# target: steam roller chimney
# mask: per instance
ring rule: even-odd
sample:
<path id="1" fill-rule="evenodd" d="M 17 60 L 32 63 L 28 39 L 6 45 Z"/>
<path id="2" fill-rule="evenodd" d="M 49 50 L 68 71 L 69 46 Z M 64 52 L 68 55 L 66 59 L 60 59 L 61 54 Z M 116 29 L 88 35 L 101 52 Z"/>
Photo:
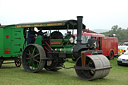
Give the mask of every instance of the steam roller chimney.
<path id="1" fill-rule="evenodd" d="M 81 43 L 81 39 L 82 29 L 82 22 L 83 16 L 77 16 L 77 44 L 80 44 Z"/>

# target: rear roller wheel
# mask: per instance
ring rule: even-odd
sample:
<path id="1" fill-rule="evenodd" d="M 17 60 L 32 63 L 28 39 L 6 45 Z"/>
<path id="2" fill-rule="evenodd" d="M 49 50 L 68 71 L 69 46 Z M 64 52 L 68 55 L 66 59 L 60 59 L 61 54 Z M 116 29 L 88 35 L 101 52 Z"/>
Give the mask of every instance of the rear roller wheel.
<path id="1" fill-rule="evenodd" d="M 85 80 L 90 80 L 88 79 L 92 78 L 95 73 L 95 71 L 91 70 L 85 70 L 75 69 L 77 75 L 81 78 Z M 91 59 L 87 58 L 86 61 L 86 67 L 95 68 L 93 61 Z M 80 66 L 81 67 L 82 66 L 81 61 L 81 57 L 79 57 L 76 62 L 76 66 Z"/>
<path id="2" fill-rule="evenodd" d="M 15 62 L 16 67 L 20 67 L 21 65 L 21 59 L 16 59 Z"/>
<path id="3" fill-rule="evenodd" d="M 33 73 L 41 71 L 45 64 L 45 60 L 44 60 L 46 57 L 44 49 L 39 45 L 35 44 L 31 44 L 27 46 L 26 47 L 23 52 L 22 56 L 22 60 L 23 68 L 28 72 L 33 72 Z"/>

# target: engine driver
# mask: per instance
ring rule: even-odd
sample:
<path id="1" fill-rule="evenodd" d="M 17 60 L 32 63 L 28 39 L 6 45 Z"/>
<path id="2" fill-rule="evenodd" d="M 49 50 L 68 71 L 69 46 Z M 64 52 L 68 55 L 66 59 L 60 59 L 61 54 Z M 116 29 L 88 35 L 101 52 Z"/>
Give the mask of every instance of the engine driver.
<path id="1" fill-rule="evenodd" d="M 27 40 L 27 46 L 29 44 L 33 44 L 34 42 L 34 40 L 36 36 L 35 34 L 37 34 L 37 32 L 33 30 L 35 29 L 32 27 L 30 28 L 29 28 Z"/>

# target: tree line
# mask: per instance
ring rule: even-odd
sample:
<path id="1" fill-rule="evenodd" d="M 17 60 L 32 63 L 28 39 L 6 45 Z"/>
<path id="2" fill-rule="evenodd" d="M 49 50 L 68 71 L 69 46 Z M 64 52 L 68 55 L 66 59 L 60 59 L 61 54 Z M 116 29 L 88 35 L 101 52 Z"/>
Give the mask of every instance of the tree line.
<path id="1" fill-rule="evenodd" d="M 115 26 L 112 26 L 111 30 L 110 30 L 107 32 L 100 33 L 105 35 L 108 36 L 112 36 L 114 33 L 115 35 L 118 39 L 119 42 L 128 42 L 128 27 L 125 29 L 122 28 L 117 25 L 113 25 Z"/>

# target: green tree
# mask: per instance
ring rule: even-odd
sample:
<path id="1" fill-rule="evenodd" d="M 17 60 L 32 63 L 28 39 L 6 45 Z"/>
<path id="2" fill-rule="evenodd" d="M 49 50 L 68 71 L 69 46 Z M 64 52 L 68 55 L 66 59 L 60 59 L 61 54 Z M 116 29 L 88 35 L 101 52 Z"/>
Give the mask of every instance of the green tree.
<path id="1" fill-rule="evenodd" d="M 128 26 L 127 29 L 123 29 L 117 25 L 113 25 L 115 26 L 112 26 L 111 30 L 110 30 L 107 32 L 101 33 L 107 36 L 113 36 L 111 35 L 116 34 L 116 38 L 117 37 L 119 42 L 123 42 L 128 41 L 128 37 L 127 39 L 128 35 Z"/>

